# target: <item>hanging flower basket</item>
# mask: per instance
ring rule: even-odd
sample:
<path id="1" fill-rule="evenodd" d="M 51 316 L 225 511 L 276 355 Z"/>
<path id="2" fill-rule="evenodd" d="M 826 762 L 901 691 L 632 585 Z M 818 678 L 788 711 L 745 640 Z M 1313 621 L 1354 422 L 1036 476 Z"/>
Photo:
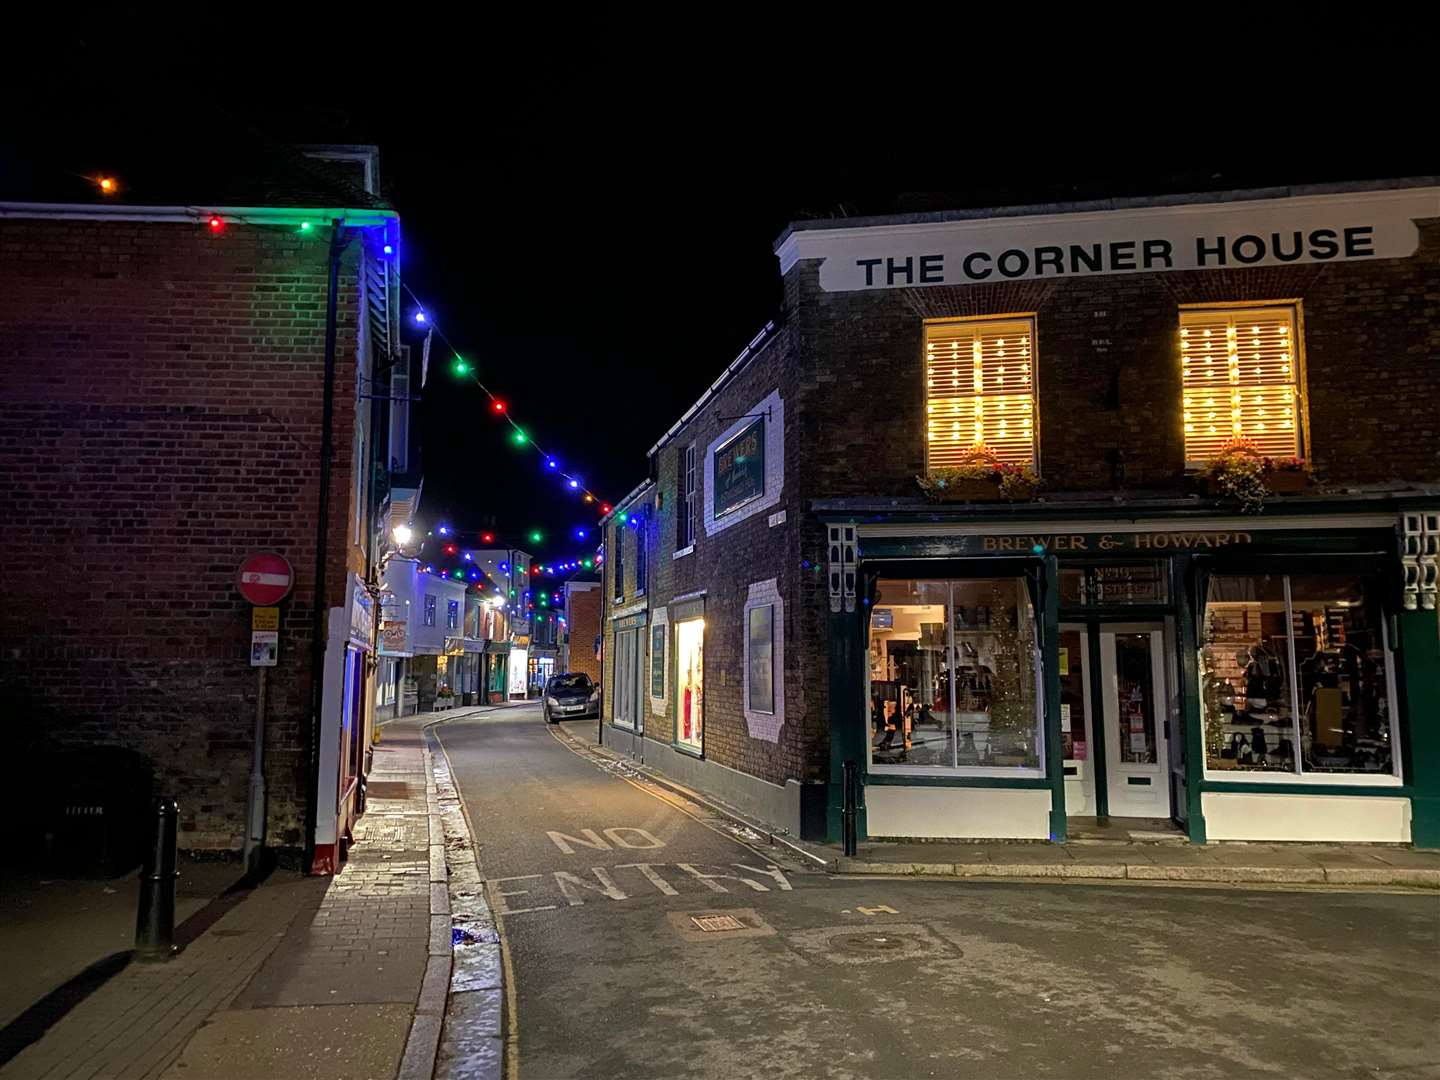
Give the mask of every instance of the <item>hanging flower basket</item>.
<path id="1" fill-rule="evenodd" d="M 968 502 L 1023 501 L 1032 498 L 1040 480 L 1029 466 L 1004 464 L 987 448 L 977 446 L 970 451 L 956 467 L 934 470 L 915 479 L 924 494 L 930 501 L 947 503 Z"/>

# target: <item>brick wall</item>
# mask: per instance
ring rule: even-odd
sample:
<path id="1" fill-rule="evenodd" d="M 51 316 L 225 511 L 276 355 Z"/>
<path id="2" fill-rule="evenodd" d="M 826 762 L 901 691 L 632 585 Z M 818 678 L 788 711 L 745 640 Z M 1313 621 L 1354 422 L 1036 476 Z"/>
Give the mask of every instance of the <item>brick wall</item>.
<path id="1" fill-rule="evenodd" d="M 11 706 L 11 752 L 27 763 L 61 747 L 124 746 L 142 753 L 155 769 L 157 787 L 180 798 L 182 848 L 234 849 L 242 839 L 257 675 L 248 664 L 249 607 L 234 590 L 235 567 L 247 553 L 266 548 L 287 555 L 296 573 L 295 589 L 282 611 L 280 665 L 270 672 L 266 756 L 271 844 L 294 847 L 303 839 L 328 242 L 232 223 L 218 237 L 186 223 L 0 221 L 0 351 L 8 405 L 0 414 L 0 467 L 9 495 L 11 576 L 0 614 L 0 694 Z M 353 252 L 342 275 L 327 580 L 328 606 L 345 602 L 350 543 L 357 297 Z"/>
<path id="2" fill-rule="evenodd" d="M 793 480 L 805 434 L 801 414 L 790 407 L 799 389 L 789 358 L 795 346 L 794 331 L 781 326 L 772 340 L 658 453 L 655 506 L 646 539 L 651 544 L 649 601 L 652 609 L 705 589 L 704 758 L 775 783 L 822 778 L 828 768 L 828 720 L 823 709 L 808 708 L 815 671 L 812 649 L 786 648 L 781 672 L 785 719 L 777 743 L 751 735 L 743 714 L 744 606 L 750 585 L 773 577 L 784 600 L 783 629 L 787 642 L 805 633 L 790 596 L 825 586 L 819 574 L 805 566 L 797 523 L 801 521 L 802 493 Z M 711 500 L 705 450 L 734 424 L 735 417 L 753 412 L 765 397 L 777 389 L 784 402 L 783 425 L 785 483 L 777 503 L 712 535 L 706 533 L 704 508 Z M 677 559 L 677 482 L 684 449 L 696 445 L 697 506 L 694 551 Z M 656 711 L 647 692 L 647 734 L 663 741 L 673 741 L 676 711 L 673 614 L 668 635 L 668 693 L 663 711 Z M 771 526 L 770 515 L 784 513 L 785 522 Z M 773 474 L 777 462 L 767 456 L 767 470 Z"/>
<path id="3" fill-rule="evenodd" d="M 595 640 L 601 629 L 601 586 L 597 584 L 593 589 L 567 589 L 567 620 L 566 629 L 569 639 L 569 671 L 588 674 L 596 684 L 602 683 L 600 662 L 595 658 Z"/>

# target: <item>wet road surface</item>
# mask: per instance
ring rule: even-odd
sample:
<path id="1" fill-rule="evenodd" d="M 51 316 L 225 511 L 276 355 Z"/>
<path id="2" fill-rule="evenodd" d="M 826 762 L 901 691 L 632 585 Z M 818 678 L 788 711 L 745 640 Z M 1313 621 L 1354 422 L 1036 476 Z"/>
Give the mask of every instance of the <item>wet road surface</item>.
<path id="1" fill-rule="evenodd" d="M 465 717 L 437 729 L 467 805 L 513 961 L 520 1077 L 905 1077 L 1440 1077 L 1440 897 L 1412 894 L 835 878 L 740 843 L 568 748 L 548 731 L 535 707 Z"/>

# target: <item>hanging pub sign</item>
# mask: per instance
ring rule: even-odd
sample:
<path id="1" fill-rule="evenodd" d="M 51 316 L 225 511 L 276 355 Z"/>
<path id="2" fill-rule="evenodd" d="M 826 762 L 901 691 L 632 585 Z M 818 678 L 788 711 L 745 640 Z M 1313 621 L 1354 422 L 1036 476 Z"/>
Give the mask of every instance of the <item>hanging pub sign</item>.
<path id="1" fill-rule="evenodd" d="M 718 519 L 754 499 L 763 496 L 765 488 L 765 420 L 762 415 L 715 451 L 712 484 L 714 517 Z"/>
<path id="2" fill-rule="evenodd" d="M 783 273 L 802 259 L 823 259 L 819 275 L 820 288 L 831 292 L 1102 275 L 1405 258 L 1415 254 L 1419 241 L 1415 219 L 1440 217 L 1440 188 L 1428 187 L 1307 195 L 1282 198 L 1034 215 L 1011 213 L 987 217 L 923 223 L 793 231 L 777 249 Z"/>

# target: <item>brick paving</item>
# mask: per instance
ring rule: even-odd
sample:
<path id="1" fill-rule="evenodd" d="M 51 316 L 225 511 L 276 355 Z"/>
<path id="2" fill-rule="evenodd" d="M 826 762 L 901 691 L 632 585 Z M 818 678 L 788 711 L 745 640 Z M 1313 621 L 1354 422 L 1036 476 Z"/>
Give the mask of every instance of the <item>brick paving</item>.
<path id="1" fill-rule="evenodd" d="M 294 1047 L 295 1076 L 393 1077 L 399 1068 L 404 1037 L 375 1039 L 357 1073 L 356 1056 L 316 1053 L 323 1042 L 345 1041 L 345 1031 L 370 1015 L 377 1030 L 409 1026 L 434 947 L 431 909 L 432 845 L 443 842 L 438 819 L 430 815 L 421 728 L 430 716 L 387 725 L 375 752 L 369 788 L 375 793 L 355 830 L 355 842 L 342 872 L 329 880 L 279 872 L 224 915 L 174 959 L 161 964 L 131 964 L 77 1006 L 0 1071 L 2 1080 L 115 1080 L 210 1075 L 215 1061 L 228 1061 L 227 1075 L 274 1075 L 273 1045 L 262 1063 L 254 1038 L 256 1024 Z M 448 960 L 449 918 L 444 915 L 444 948 Z"/>

